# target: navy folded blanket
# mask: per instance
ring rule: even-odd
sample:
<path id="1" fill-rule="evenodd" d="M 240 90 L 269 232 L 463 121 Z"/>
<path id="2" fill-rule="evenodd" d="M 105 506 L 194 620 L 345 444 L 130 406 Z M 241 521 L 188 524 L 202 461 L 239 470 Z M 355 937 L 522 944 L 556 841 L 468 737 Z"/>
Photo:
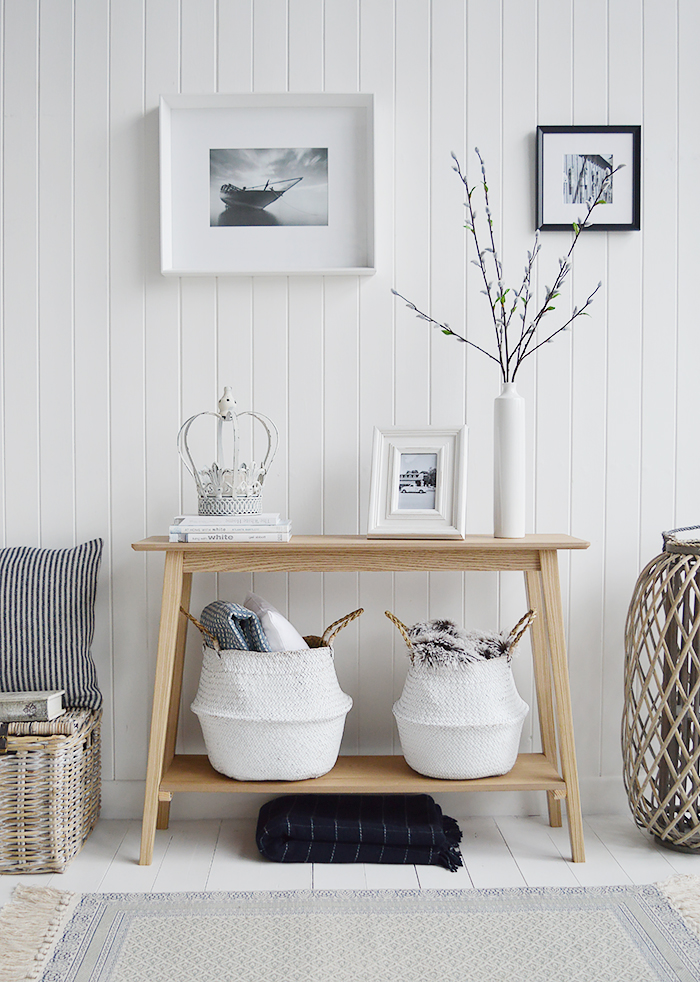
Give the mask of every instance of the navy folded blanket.
<path id="1" fill-rule="evenodd" d="M 461 839 L 461 831 L 456 821 L 444 814 L 431 796 L 423 794 L 401 795 L 283 795 L 268 802 L 260 809 L 256 832 L 256 843 L 263 856 L 275 862 L 357 863 L 379 863 L 421 865 L 438 865 L 453 871 L 463 864 L 458 844 Z"/>

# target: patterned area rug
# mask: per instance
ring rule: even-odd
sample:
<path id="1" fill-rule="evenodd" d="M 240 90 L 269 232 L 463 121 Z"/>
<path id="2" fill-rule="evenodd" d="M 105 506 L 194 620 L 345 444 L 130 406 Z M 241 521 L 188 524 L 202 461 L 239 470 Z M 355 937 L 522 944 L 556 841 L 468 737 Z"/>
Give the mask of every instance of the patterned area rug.
<path id="1" fill-rule="evenodd" d="M 659 982 L 700 980 L 700 877 L 678 877 L 657 886 L 545 889 L 386 891 L 313 891 L 170 894 L 70 894 L 50 889 L 18 887 L 11 902 L 0 912 L 0 980 L 56 982 L 270 982 L 504 982 Z"/>

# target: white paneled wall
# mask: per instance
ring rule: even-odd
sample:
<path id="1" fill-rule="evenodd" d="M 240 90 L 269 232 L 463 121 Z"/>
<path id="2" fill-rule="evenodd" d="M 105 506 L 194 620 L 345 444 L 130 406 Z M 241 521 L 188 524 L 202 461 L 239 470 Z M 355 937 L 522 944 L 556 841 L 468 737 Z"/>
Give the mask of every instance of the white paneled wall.
<path id="1" fill-rule="evenodd" d="M 266 506 L 290 515 L 297 533 L 356 533 L 365 530 L 372 426 L 469 424 L 468 531 L 491 531 L 492 401 L 500 386 L 492 363 L 411 316 L 391 295 L 392 286 L 482 344 L 490 343 L 489 321 L 463 226 L 463 189 L 450 164 L 453 149 L 476 183 L 475 144 L 485 156 L 505 270 L 517 281 L 534 231 L 534 153 L 536 124 L 643 124 L 642 232 L 587 234 L 578 247 L 564 310 L 604 280 L 590 318 L 533 357 L 519 376 L 528 411 L 529 530 L 567 532 L 591 540 L 589 551 L 562 558 L 562 571 L 579 761 L 586 809 L 612 807 L 621 800 L 619 739 L 623 619 L 638 570 L 660 548 L 660 530 L 699 521 L 695 406 L 700 349 L 694 288 L 700 252 L 699 138 L 698 131 L 700 6 L 691 0 L 4 0 L 2 6 L 2 394 L 1 527 L 4 544 L 63 546 L 99 535 L 106 541 L 94 651 L 105 696 L 105 813 L 138 815 L 141 801 L 163 561 L 132 552 L 130 542 L 165 531 L 172 515 L 194 507 L 193 488 L 182 476 L 174 445 L 179 423 L 194 412 L 213 409 L 225 383 L 234 387 L 240 408 L 254 408 L 276 419 L 283 440 L 265 495 Z M 159 273 L 157 105 L 161 93 L 370 91 L 376 98 L 376 275 L 372 277 L 163 278 Z M 398 750 L 391 714 L 407 665 L 384 609 L 410 622 L 430 613 L 481 628 L 510 628 L 526 604 L 519 574 L 405 574 L 206 575 L 195 579 L 193 609 L 218 596 L 236 599 L 251 585 L 288 613 L 302 631 L 316 633 L 341 614 L 362 604 L 366 614 L 339 637 L 337 663 L 342 685 L 356 698 L 343 745 L 349 753 Z M 198 679 L 198 640 L 190 638 L 180 746 L 200 750 L 199 726 L 188 708 Z M 536 281 L 541 292 L 571 235 L 545 232 Z M 483 797 L 452 804 L 455 811 L 531 808 L 530 799 Z M 253 808 L 258 802 L 193 797 L 182 814 Z M 527 656 L 515 668 L 524 698 L 535 700 Z M 526 725 L 522 748 L 538 746 L 533 717 Z"/>

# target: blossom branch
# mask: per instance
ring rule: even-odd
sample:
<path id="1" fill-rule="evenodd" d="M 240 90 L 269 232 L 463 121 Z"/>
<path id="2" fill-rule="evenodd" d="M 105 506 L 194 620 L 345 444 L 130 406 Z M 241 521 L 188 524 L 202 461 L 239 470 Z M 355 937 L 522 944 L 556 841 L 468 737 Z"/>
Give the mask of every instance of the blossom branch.
<path id="1" fill-rule="evenodd" d="M 418 309 L 413 303 L 395 290 L 391 291 L 422 319 L 441 329 L 443 333 L 475 348 L 500 365 L 503 382 L 512 381 L 524 360 L 563 331 L 568 330 L 576 319 L 585 314 L 602 284 L 598 284 L 580 309 L 575 306 L 570 318 L 541 342 L 535 343 L 537 332 L 545 315 L 555 309 L 554 301 L 560 296 L 562 287 L 571 269 L 571 257 L 582 231 L 591 226 L 591 215 L 597 206 L 605 203 L 603 196 L 619 166 L 605 174 L 595 194 L 589 200 L 584 218 L 572 223 L 574 235 L 568 251 L 559 261 L 559 268 L 552 287 L 546 286 L 544 300 L 533 319 L 528 320 L 528 309 L 533 296 L 531 288 L 534 265 L 540 251 L 539 232 L 536 232 L 532 251 L 528 251 L 528 259 L 519 289 L 512 293 L 512 304 L 505 299 L 512 290 L 504 285 L 502 267 L 496 247 L 485 165 L 478 148 L 474 148 L 481 167 L 489 246 L 482 248 L 476 224 L 476 211 L 472 200 L 476 187 L 470 189 L 456 156 L 453 152 L 454 169 L 465 187 L 469 220 L 465 227 L 473 236 L 477 257 L 473 262 L 480 269 L 485 288 L 481 292 L 487 296 L 494 326 L 497 355 L 452 330 L 447 323 L 441 323 Z M 509 331 L 517 311 L 521 324 L 516 342 L 512 345 Z M 497 292 L 495 296 L 487 265 L 490 256 L 495 269 Z"/>
<path id="2" fill-rule="evenodd" d="M 441 323 L 423 312 L 414 304 L 394 289 L 390 291 L 405 302 L 407 307 L 415 312 L 419 319 L 425 320 L 441 330 L 444 334 L 455 337 L 458 340 L 475 348 L 484 354 L 489 358 L 500 364 L 499 359 L 478 345 L 466 338 L 451 329 L 447 323 Z"/>

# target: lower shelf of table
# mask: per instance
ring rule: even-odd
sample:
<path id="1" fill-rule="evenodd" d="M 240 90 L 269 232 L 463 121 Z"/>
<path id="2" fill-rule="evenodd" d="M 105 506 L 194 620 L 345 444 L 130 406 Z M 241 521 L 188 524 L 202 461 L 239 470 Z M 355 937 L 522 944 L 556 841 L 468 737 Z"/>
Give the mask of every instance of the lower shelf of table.
<path id="1" fill-rule="evenodd" d="M 513 769 L 507 775 L 469 780 L 445 780 L 422 776 L 408 766 L 403 756 L 340 756 L 333 770 L 319 778 L 300 781 L 239 781 L 228 778 L 214 770 L 206 756 L 192 755 L 176 755 L 160 783 L 160 792 L 166 798 L 173 792 L 344 793 L 406 793 L 545 790 L 555 792 L 557 797 L 566 797 L 566 785 L 554 766 L 541 754 L 520 754 Z"/>

